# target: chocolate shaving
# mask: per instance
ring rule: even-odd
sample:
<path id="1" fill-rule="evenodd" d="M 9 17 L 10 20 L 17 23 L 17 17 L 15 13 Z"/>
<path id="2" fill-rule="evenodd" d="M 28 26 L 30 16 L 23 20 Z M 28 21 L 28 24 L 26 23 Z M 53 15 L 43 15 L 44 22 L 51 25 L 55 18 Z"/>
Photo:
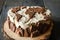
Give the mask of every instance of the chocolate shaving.
<path id="1" fill-rule="evenodd" d="M 49 16 L 45 16 L 44 19 L 48 20 L 49 18 Z"/>
<path id="2" fill-rule="evenodd" d="M 16 28 L 16 29 L 15 33 L 20 34 L 18 35 L 23 36 L 23 30 L 20 28 Z"/>
<path id="3" fill-rule="evenodd" d="M 17 20 L 18 21 L 20 21 L 18 20 L 22 18 L 22 15 L 18 14 L 16 14 Z"/>
<path id="4" fill-rule="evenodd" d="M 25 29 L 27 30 L 28 36 L 29 38 L 31 34 L 31 29 L 29 28 Z"/>
<path id="5" fill-rule="evenodd" d="M 37 30 L 31 33 L 31 37 L 38 37 L 36 36 L 40 35 L 39 31 Z"/>
<path id="6" fill-rule="evenodd" d="M 29 8 L 26 12 L 26 14 L 29 14 L 29 17 L 32 18 L 34 17 L 35 13 L 33 9 L 34 8 Z"/>
<path id="7" fill-rule="evenodd" d="M 28 37 L 28 33 L 26 29 L 24 31 L 24 37 Z"/>
<path id="8" fill-rule="evenodd" d="M 34 11 L 40 13 L 46 12 L 45 11 L 45 9 L 43 8 L 34 8 Z"/>
<path id="9" fill-rule="evenodd" d="M 39 12 L 37 13 L 41 13 L 45 12 L 45 9 L 43 8 L 28 8 L 30 9 L 26 9 L 28 10 L 24 13 L 29 14 L 30 18 L 33 18 L 35 14 L 35 13 Z"/>
<path id="10" fill-rule="evenodd" d="M 38 27 L 40 23 L 41 22 L 37 22 L 36 25 L 36 27 Z"/>
<path id="11" fill-rule="evenodd" d="M 13 8 L 12 11 L 14 13 L 15 13 L 21 9 L 21 7 L 15 7 L 17 8 Z"/>

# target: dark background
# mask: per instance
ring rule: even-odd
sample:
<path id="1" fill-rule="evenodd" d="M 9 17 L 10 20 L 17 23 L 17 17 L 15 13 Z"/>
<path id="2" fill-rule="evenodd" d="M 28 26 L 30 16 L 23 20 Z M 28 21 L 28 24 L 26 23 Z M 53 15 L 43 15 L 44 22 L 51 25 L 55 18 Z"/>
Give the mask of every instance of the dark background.
<path id="1" fill-rule="evenodd" d="M 12 7 L 19 6 L 19 5 L 22 6 L 20 5 L 29 6 L 40 6 L 45 7 L 50 9 L 52 13 L 52 18 L 54 22 L 54 24 L 51 36 L 50 37 L 48 40 L 60 40 L 60 0 L 0 0 L 0 40 L 5 40 L 5 38 L 3 36 L 2 30 L 1 30 L 3 26 L 4 21 L 6 20 L 7 14 L 8 9 Z"/>
<path id="2" fill-rule="evenodd" d="M 52 18 L 54 21 L 54 25 L 50 39 L 51 40 L 60 40 L 60 0 L 44 0 L 45 7 L 49 8 L 52 12 Z"/>

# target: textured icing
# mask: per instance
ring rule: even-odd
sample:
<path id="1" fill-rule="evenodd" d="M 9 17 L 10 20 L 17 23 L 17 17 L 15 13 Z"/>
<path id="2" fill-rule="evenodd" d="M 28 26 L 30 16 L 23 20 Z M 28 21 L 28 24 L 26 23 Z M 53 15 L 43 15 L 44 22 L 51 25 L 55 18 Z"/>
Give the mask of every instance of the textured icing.
<path id="1" fill-rule="evenodd" d="M 14 23 L 15 14 L 12 12 L 11 13 L 12 7 L 8 12 L 8 14 L 7 12 L 9 19 L 10 17 L 10 21 Z"/>
<path id="2" fill-rule="evenodd" d="M 9 17 L 11 22 L 12 22 L 16 25 L 17 29 L 19 26 L 24 29 L 25 29 L 30 26 L 27 24 L 34 23 L 38 23 L 36 22 L 43 20 L 47 20 L 43 17 L 46 17 L 41 13 L 36 12 L 34 16 L 36 16 L 30 19 L 29 14 L 24 13 L 28 10 L 26 9 L 32 8 L 36 8 L 40 6 L 31 6 L 32 7 L 27 6 L 27 7 L 23 9 L 21 7 L 21 11 L 20 9 L 17 13 L 23 16 L 22 17 L 22 18 L 18 20 L 20 21 L 17 21 L 16 16 L 16 14 L 11 11 L 12 9 L 13 8 L 9 9 L 8 14 Z M 45 14 L 46 12 L 46 16 L 50 15 L 51 11 L 50 13 L 50 10 L 46 9 L 46 10 Z M 40 8 L 41 8 L 42 7 L 40 7 Z M 29 20 L 29 21 L 28 22 L 28 20 Z"/>

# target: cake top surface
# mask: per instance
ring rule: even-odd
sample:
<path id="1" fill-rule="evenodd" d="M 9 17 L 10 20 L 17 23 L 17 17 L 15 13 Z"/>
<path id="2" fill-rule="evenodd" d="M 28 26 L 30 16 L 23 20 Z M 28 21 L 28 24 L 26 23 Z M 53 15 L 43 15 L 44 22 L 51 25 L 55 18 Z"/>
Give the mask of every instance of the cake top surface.
<path id="1" fill-rule="evenodd" d="M 20 7 L 16 7 L 9 9 L 8 14 L 7 12 L 9 19 L 10 17 L 10 21 L 15 24 L 18 29 L 19 25 L 21 28 L 25 29 L 30 26 L 29 25 L 29 24 L 34 23 L 36 23 L 43 20 L 48 20 L 50 18 L 51 14 L 50 10 L 39 6 L 18 6 Z"/>

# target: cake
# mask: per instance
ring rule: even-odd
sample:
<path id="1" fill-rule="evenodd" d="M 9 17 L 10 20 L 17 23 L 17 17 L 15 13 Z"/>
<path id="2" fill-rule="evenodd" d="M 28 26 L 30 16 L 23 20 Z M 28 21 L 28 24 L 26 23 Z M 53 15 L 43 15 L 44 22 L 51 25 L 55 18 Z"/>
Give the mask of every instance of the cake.
<path id="1" fill-rule="evenodd" d="M 10 38 L 13 38 L 13 39 L 19 39 L 20 40 L 21 37 L 23 37 L 22 39 L 24 38 L 31 38 L 30 40 L 33 40 L 34 39 L 35 40 L 34 38 L 38 38 L 39 37 L 39 40 L 41 39 L 45 40 L 46 38 L 45 38 L 47 34 L 47 38 L 50 34 L 51 33 L 51 30 L 53 26 L 53 22 L 51 18 L 51 11 L 48 9 L 43 7 L 40 7 L 40 6 L 18 6 L 18 7 L 11 8 L 8 10 L 8 12 L 7 12 L 7 20 L 9 20 L 9 26 L 7 27 L 4 26 L 4 31 Z M 41 38 L 42 37 L 42 34 L 45 37 Z M 17 37 L 17 35 L 20 37 Z M 7 30 L 7 29 L 9 29 Z M 15 36 L 13 37 L 13 36 Z M 10 30 L 10 31 L 9 31 Z M 8 31 L 8 32 L 7 31 Z M 45 36 L 44 35 L 45 35 Z M 33 38 L 33 39 L 32 38 Z M 29 40 L 29 39 L 28 40 Z"/>

